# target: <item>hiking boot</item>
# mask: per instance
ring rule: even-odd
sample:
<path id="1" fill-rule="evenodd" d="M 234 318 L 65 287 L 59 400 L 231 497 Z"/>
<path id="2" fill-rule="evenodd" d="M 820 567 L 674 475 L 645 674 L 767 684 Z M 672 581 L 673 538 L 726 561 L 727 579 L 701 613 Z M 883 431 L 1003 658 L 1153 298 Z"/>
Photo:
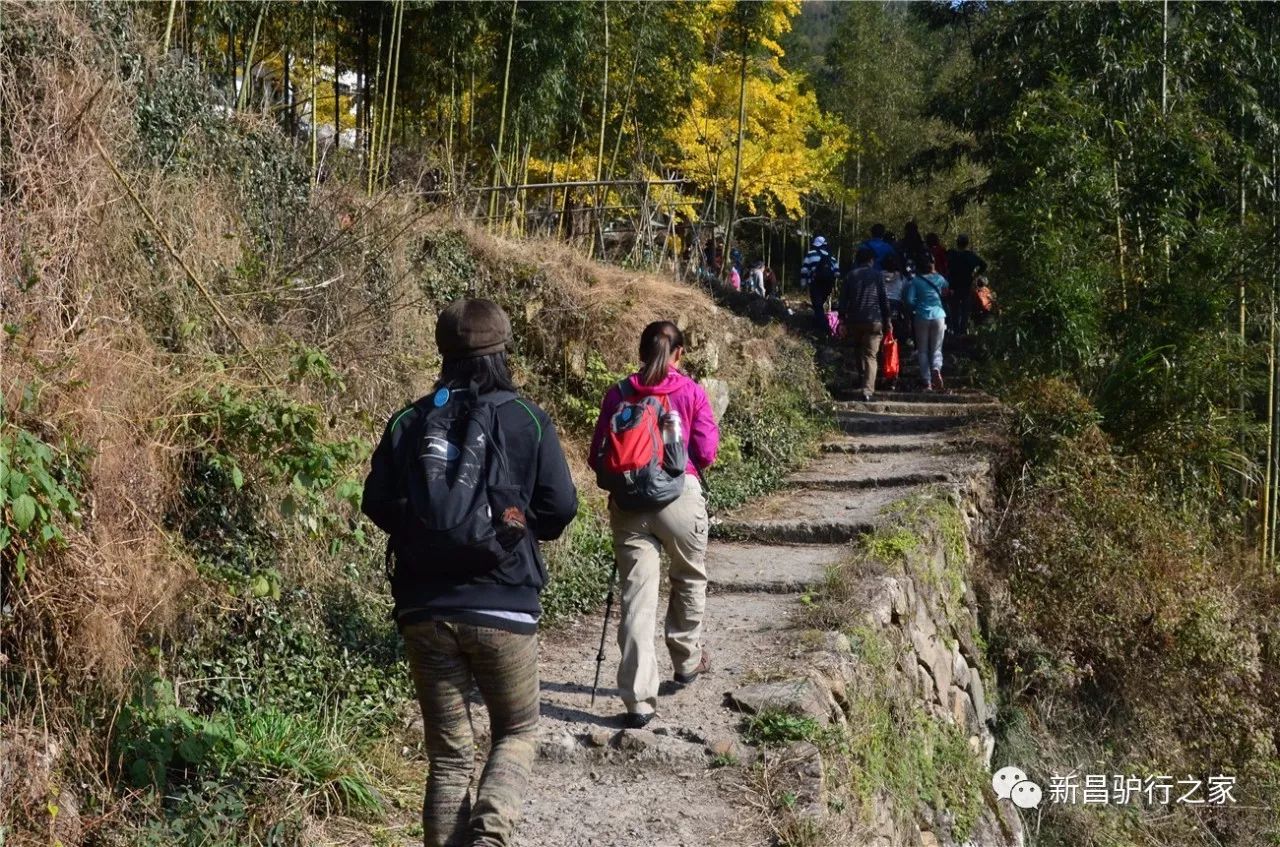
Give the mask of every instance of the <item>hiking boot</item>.
<path id="1" fill-rule="evenodd" d="M 931 384 L 938 390 L 943 390 L 944 387 L 943 380 L 940 370 L 935 368 L 931 372 Z"/>
<path id="2" fill-rule="evenodd" d="M 709 650 L 704 647 L 698 665 L 690 673 L 678 673 L 674 674 L 674 681 L 679 685 L 683 686 L 688 685 L 695 681 L 699 676 L 711 670 L 712 664 Z"/>
<path id="3" fill-rule="evenodd" d="M 648 725 L 656 716 L 656 712 L 640 713 L 635 713 L 629 712 L 625 715 L 624 722 L 624 726 L 629 729 L 641 729 Z"/>

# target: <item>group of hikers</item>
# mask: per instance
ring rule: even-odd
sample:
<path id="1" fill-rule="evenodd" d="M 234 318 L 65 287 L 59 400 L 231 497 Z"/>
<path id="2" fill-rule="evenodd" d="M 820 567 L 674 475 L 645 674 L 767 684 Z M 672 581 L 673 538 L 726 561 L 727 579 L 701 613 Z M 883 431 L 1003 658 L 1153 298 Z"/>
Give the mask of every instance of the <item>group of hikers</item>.
<path id="1" fill-rule="evenodd" d="M 946 334 L 967 335 L 971 318 L 985 319 L 994 309 L 994 298 L 986 278 L 987 263 L 971 247 L 968 235 L 958 234 L 955 249 L 946 249 L 935 232 L 921 237 L 916 221 L 906 222 L 902 239 L 895 240 L 879 222 L 870 228 L 868 239 L 857 246 L 851 266 L 840 267 L 822 235 L 816 236 L 800 267 L 801 286 L 808 289 L 817 333 L 848 339 L 857 348 L 862 397 L 869 400 L 874 395 L 879 357 L 892 341 L 914 344 L 922 390 L 943 390 L 943 345 Z M 828 305 L 835 294 L 837 310 L 829 314 Z"/>
<path id="2" fill-rule="evenodd" d="M 745 290 L 763 297 L 779 296 L 780 292 L 777 276 L 772 268 L 768 267 L 764 258 L 758 256 L 747 266 L 741 251 L 736 245 L 730 251 L 727 282 L 734 290 Z M 720 280 L 724 269 L 724 239 L 708 239 L 706 242 L 702 252 L 702 263 L 703 272 L 708 279 Z"/>
<path id="3" fill-rule="evenodd" d="M 558 538 L 578 512 L 578 496 L 555 427 L 546 412 L 516 390 L 510 371 L 511 323 L 503 309 L 489 300 L 465 299 L 451 304 L 437 319 L 436 340 L 443 364 L 432 392 L 392 416 L 373 455 L 361 508 L 388 537 L 386 564 L 398 624 L 424 722 L 424 739 L 429 765 L 422 820 L 426 847 L 511 845 L 535 758 L 540 699 L 537 634 L 541 591 L 548 578 L 538 544 Z M 720 433 L 705 390 L 680 369 L 686 349 L 682 331 L 671 321 L 657 321 L 646 326 L 639 340 L 640 368 L 605 392 L 587 461 L 607 492 L 620 599 L 618 690 L 625 710 L 621 722 L 628 728 L 646 727 L 657 714 L 660 679 L 654 640 L 661 576 L 660 555 L 667 554 L 671 590 L 665 618 L 665 639 L 677 688 L 691 685 L 712 666 L 703 638 L 709 522 L 701 475 L 716 459 Z M 472 691 L 479 691 L 490 717 L 491 748 L 473 797 L 475 746 L 469 708 Z"/>
<path id="4" fill-rule="evenodd" d="M 398 625 L 422 714 L 429 767 L 423 809 L 424 844 L 428 847 L 511 844 L 534 764 L 540 705 L 537 634 L 547 570 L 538 545 L 559 538 L 578 512 L 578 495 L 551 417 L 514 386 L 508 358 L 513 341 L 510 317 L 493 301 L 462 298 L 441 312 L 434 332 L 443 365 L 431 392 L 391 417 L 371 460 L 361 508 L 388 537 L 385 561 Z M 607 493 L 620 605 L 617 639 L 621 655 L 616 677 L 624 727 L 642 729 L 657 715 L 660 679 L 654 636 L 665 552 L 670 586 L 663 631 L 677 689 L 690 685 L 711 669 L 711 655 L 704 643 L 709 521 L 701 473 L 716 460 L 720 433 L 705 390 L 681 369 L 687 343 L 678 325 L 662 319 L 646 326 L 638 341 L 640 368 L 605 392 L 586 461 Z M 827 303 L 837 293 L 839 321 L 859 352 L 862 392 L 872 396 L 882 342 L 913 328 L 923 387 L 942 388 L 941 351 L 949 315 L 962 334 L 970 317 L 969 297 L 987 267 L 962 234 L 951 252 L 911 224 L 896 244 L 877 224 L 843 272 L 819 235 L 800 268 L 820 327 L 828 328 Z M 472 691 L 478 691 L 490 714 L 491 748 L 473 796 L 475 747 L 470 710 Z M 751 286 L 765 285 L 762 263 L 752 267 Z"/>

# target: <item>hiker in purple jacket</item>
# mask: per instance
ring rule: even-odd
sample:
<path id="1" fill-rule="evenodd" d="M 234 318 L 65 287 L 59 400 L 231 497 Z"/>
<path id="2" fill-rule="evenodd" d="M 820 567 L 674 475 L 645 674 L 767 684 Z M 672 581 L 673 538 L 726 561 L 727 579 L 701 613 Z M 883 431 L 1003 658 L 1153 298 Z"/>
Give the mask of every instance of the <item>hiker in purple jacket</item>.
<path id="1" fill-rule="evenodd" d="M 617 639 L 622 655 L 616 681 L 627 711 L 626 726 L 633 728 L 645 727 L 656 714 L 659 678 L 653 637 L 659 594 L 661 552 L 668 553 L 671 590 L 665 625 L 665 640 L 673 662 L 675 684 L 687 685 L 711 668 L 709 652 L 702 643 L 707 577 L 705 562 L 709 521 L 700 473 L 715 461 L 719 439 L 719 429 L 704 388 L 679 369 L 686 345 L 682 332 L 670 321 L 657 321 L 644 328 L 640 342 L 641 370 L 625 379 L 632 397 L 660 396 L 677 415 L 688 458 L 682 494 L 667 505 L 645 510 L 624 510 L 611 498 L 609 510 L 621 591 L 621 617 Z M 625 399 L 620 386 L 614 386 L 605 394 L 587 461 L 595 469 L 613 417 Z"/>

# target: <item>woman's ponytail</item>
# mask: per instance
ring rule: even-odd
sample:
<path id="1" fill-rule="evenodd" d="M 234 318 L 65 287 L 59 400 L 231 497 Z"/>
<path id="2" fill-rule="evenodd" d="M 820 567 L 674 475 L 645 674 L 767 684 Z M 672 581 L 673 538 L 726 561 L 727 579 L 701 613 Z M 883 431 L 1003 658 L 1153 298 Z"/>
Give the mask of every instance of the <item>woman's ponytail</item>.
<path id="1" fill-rule="evenodd" d="M 677 349 L 684 347 L 683 334 L 672 321 L 657 321 L 646 326 L 641 336 L 639 353 L 642 363 L 640 371 L 640 380 L 642 384 L 651 386 L 659 384 L 666 378 L 672 356 Z"/>

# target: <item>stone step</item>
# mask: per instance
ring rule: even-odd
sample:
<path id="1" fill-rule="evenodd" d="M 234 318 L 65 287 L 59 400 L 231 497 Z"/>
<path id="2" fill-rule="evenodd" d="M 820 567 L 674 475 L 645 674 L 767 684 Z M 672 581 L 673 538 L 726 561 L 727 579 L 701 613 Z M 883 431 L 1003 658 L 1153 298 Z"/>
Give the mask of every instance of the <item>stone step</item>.
<path id="1" fill-rule="evenodd" d="M 901 489 L 822 490 L 806 488 L 789 491 L 749 505 L 713 520 L 711 530 L 712 538 L 747 542 L 789 544 L 842 544 L 850 542 L 874 530 L 880 521 L 882 508 L 904 496 Z"/>
<path id="2" fill-rule="evenodd" d="M 855 490 L 904 488 L 915 486 L 942 483 L 952 481 L 952 477 L 944 472 L 913 472 L 908 473 L 841 479 L 826 478 L 810 480 L 787 480 L 787 486 L 793 488 L 804 488 L 824 490 Z"/>
<path id="3" fill-rule="evenodd" d="M 977 389 L 963 389 L 951 390 L 945 391 L 933 391 L 929 392 L 908 390 L 877 392 L 873 401 L 892 401 L 902 403 L 913 403 L 934 404 L 939 403 L 962 404 L 981 404 L 996 403 L 995 398 Z M 850 400 L 860 400 L 861 389 L 856 387 L 836 387 L 832 393 L 837 399 Z"/>
<path id="4" fill-rule="evenodd" d="M 838 411 L 836 415 L 841 430 L 847 434 L 856 435 L 899 433 L 930 434 L 957 430 L 973 422 L 975 418 L 971 415 L 920 415 Z"/>
<path id="5" fill-rule="evenodd" d="M 714 541 L 708 545 L 707 564 L 710 591 L 714 593 L 798 593 L 807 591 L 824 582 L 828 570 L 847 556 L 847 549 L 839 545 L 768 545 Z"/>
<path id="6" fill-rule="evenodd" d="M 536 746 L 538 759 L 546 761 L 621 764 L 639 763 L 705 767 L 711 756 L 707 740 L 687 737 L 669 727 L 657 727 L 657 730 L 602 727 L 588 731 L 575 733 L 557 725 L 540 731 Z"/>
<path id="7" fill-rule="evenodd" d="M 876 526 L 874 522 L 867 520 L 858 521 L 816 518 L 808 519 L 765 521 L 713 521 L 711 528 L 711 538 L 728 539 L 774 544 L 848 544 L 874 531 Z"/>
<path id="8" fill-rule="evenodd" d="M 890 442 L 869 442 L 864 438 L 847 438 L 823 443 L 820 448 L 823 453 L 832 454 L 852 454 L 875 455 L 938 452 L 946 443 L 930 444 L 913 435 L 908 438 L 904 435 L 903 439 Z"/>
<path id="9" fill-rule="evenodd" d="M 904 452 L 855 456 L 833 452 L 817 459 L 804 468 L 789 475 L 785 481 L 788 486 L 832 490 L 847 489 L 900 488 L 953 481 L 965 464 L 962 459 L 935 452 Z"/>
<path id="10" fill-rule="evenodd" d="M 944 402 L 902 401 L 890 396 L 885 398 L 877 397 L 870 401 L 856 400 L 844 401 L 837 404 L 837 411 L 869 412 L 883 414 L 948 416 L 972 416 L 997 413 L 1001 408 L 1000 404 L 992 402 L 974 402 L 966 403 Z"/>
<path id="11" fill-rule="evenodd" d="M 905 453 L 960 453 L 969 448 L 964 442 L 939 439 L 925 439 L 912 432 L 884 432 L 884 434 L 859 435 L 826 441 L 821 448 L 823 453 L 836 453 L 860 455 L 893 455 Z"/>

